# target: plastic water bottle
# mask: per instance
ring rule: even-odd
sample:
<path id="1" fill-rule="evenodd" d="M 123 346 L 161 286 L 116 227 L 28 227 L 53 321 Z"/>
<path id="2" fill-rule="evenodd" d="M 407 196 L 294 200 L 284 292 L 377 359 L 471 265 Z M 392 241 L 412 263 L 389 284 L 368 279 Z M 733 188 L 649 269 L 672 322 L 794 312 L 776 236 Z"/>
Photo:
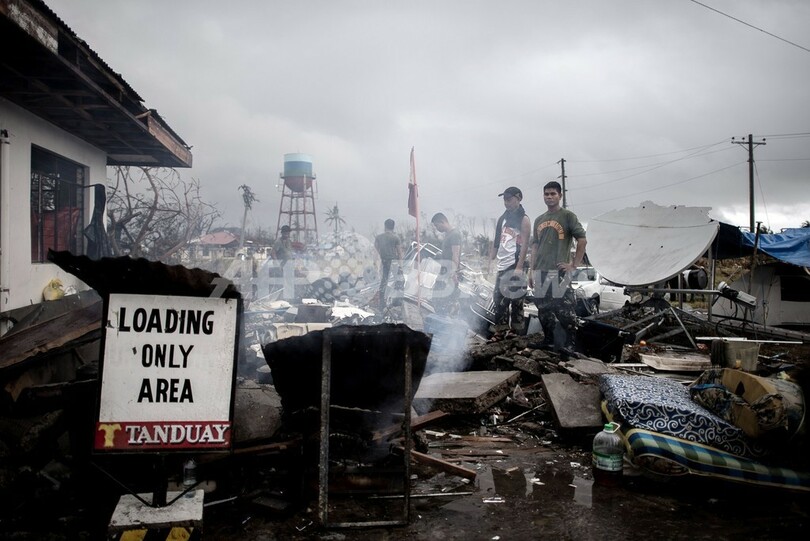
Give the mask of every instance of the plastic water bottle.
<path id="1" fill-rule="evenodd" d="M 616 423 L 609 423 L 604 425 L 604 429 L 594 436 L 592 460 L 594 480 L 596 484 L 604 486 L 617 486 L 621 484 L 622 478 L 624 447 L 621 436 L 617 433 L 620 425 Z"/>
<path id="2" fill-rule="evenodd" d="M 188 498 L 193 498 L 195 494 L 195 491 L 191 489 L 197 484 L 196 471 L 197 466 L 196 461 L 192 458 L 185 462 L 183 469 L 183 489 L 188 491 L 184 496 Z"/>

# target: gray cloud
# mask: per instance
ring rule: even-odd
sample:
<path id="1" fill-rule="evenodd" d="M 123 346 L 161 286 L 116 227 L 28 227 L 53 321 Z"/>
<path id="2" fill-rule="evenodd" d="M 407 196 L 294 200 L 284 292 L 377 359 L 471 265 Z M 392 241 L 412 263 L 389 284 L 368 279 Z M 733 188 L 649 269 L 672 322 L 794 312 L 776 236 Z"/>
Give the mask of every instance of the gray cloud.
<path id="1" fill-rule="evenodd" d="M 569 203 L 584 222 L 597 214 L 651 200 L 659 204 L 712 206 L 712 216 L 747 226 L 748 174 L 745 149 L 731 143 L 731 136 L 767 136 L 767 145 L 757 147 L 757 217 L 776 230 L 810 218 L 807 184 L 810 168 L 810 137 L 777 137 L 781 134 L 810 133 L 810 109 L 806 106 L 810 53 L 688 2 L 645 2 L 637 0 L 560 2 L 415 1 L 404 3 L 344 1 L 166 2 L 76 2 L 49 0 L 50 7 L 139 92 L 193 148 L 195 168 L 182 174 L 201 179 L 205 196 L 218 204 L 231 225 L 241 218 L 240 184 L 250 184 L 259 198 L 251 220 L 257 225 L 275 228 L 280 196 L 276 187 L 285 152 L 311 153 L 318 178 L 318 221 L 336 201 L 351 227 L 368 234 L 390 216 L 405 224 L 409 150 L 415 146 L 421 209 L 427 214 L 448 209 L 468 217 L 493 218 L 503 209 L 496 194 L 511 183 L 523 188 L 528 213 L 542 212 L 541 185 L 561 174 L 557 160 L 565 157 Z M 709 0 L 713 7 L 802 45 L 810 19 L 810 4 L 801 0 L 741 3 L 730 0 Z"/>

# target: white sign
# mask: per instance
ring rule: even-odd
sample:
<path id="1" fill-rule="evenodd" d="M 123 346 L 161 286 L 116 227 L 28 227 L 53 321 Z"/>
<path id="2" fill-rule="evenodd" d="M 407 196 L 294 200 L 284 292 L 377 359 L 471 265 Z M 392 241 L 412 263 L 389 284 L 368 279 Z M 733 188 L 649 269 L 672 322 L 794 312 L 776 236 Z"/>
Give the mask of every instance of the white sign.
<path id="1" fill-rule="evenodd" d="M 120 294 L 109 294 L 101 375 L 101 389 L 94 447 L 98 451 L 176 450 L 229 448 L 231 440 L 232 401 L 236 352 L 238 299 Z"/>

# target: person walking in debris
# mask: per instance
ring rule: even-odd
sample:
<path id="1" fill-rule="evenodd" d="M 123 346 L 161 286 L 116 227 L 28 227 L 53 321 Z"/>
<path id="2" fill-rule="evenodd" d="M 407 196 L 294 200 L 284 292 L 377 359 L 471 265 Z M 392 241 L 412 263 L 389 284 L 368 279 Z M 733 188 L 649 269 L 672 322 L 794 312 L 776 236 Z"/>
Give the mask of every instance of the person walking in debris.
<path id="1" fill-rule="evenodd" d="M 395 260 L 400 261 L 403 256 L 401 242 L 399 236 L 394 231 L 395 224 L 394 220 L 389 218 L 384 221 L 384 232 L 376 236 L 375 241 L 375 247 L 381 258 L 381 279 L 378 292 L 379 307 L 382 311 L 386 305 L 385 296 L 387 283 L 389 279 L 392 263 Z"/>
<path id="2" fill-rule="evenodd" d="M 283 289 L 282 297 L 287 300 L 294 298 L 294 269 L 292 243 L 290 236 L 291 229 L 289 225 L 283 225 L 280 230 L 280 234 L 272 248 L 272 256 L 277 262 L 277 267 L 271 268 L 272 278 L 282 277 L 282 284 L 274 284 L 271 280 L 271 293 L 274 285 L 282 285 Z"/>
<path id="3" fill-rule="evenodd" d="M 438 258 L 441 265 L 440 278 L 435 285 L 443 284 L 443 289 L 438 290 L 434 289 L 433 304 L 437 311 L 446 315 L 452 315 L 454 302 L 458 295 L 458 282 L 460 270 L 460 258 L 462 239 L 462 233 L 452 226 L 445 214 L 439 212 L 432 217 L 431 222 L 436 230 L 444 235 L 441 253 Z"/>
<path id="4" fill-rule="evenodd" d="M 498 196 L 503 198 L 505 211 L 498 219 L 493 243 L 490 250 L 489 261 L 497 259 L 496 268 L 497 272 L 493 298 L 495 317 L 494 333 L 488 342 L 496 342 L 506 338 L 512 338 L 523 331 L 524 323 L 524 300 L 526 293 L 526 280 L 524 271 L 531 224 L 521 203 L 523 197 L 521 190 L 516 187 L 509 187 Z"/>
<path id="5" fill-rule="evenodd" d="M 567 209 L 561 207 L 562 187 L 557 181 L 551 181 L 544 186 L 543 197 L 548 210 L 536 218 L 533 225 L 532 254 L 530 269 L 530 287 L 534 287 L 534 299 L 538 309 L 538 316 L 544 335 L 539 347 L 573 350 L 577 321 L 575 313 L 575 298 L 571 283 L 574 271 L 583 261 L 587 241 L 585 230 L 574 213 Z M 557 321 L 566 335 L 562 344 L 555 344 L 554 335 Z M 573 261 L 571 261 L 571 248 L 573 239 L 577 241 Z"/>

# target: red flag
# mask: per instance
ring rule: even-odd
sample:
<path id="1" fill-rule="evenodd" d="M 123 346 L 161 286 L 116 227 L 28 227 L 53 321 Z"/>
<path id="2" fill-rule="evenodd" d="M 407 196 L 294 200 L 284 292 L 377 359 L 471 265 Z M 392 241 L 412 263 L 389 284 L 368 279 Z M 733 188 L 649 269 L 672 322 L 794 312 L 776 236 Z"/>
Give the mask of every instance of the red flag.
<path id="1" fill-rule="evenodd" d="M 408 211 L 411 216 L 418 218 L 418 194 L 415 171 L 414 152 L 414 148 L 412 147 L 410 155 L 410 175 L 408 187 L 409 192 L 408 203 Z"/>

